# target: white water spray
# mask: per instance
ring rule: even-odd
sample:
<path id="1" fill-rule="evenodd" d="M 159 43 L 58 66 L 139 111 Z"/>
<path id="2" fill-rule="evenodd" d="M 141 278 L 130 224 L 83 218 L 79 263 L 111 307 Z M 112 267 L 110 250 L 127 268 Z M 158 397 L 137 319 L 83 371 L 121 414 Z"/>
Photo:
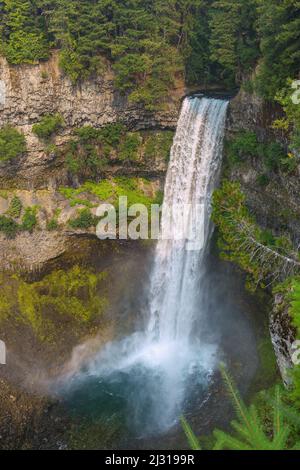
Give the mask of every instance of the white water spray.
<path id="1" fill-rule="evenodd" d="M 214 367 L 216 346 L 205 343 L 200 337 L 201 331 L 195 326 L 201 324 L 201 296 L 202 280 L 205 275 L 205 260 L 212 231 L 210 219 L 211 207 L 211 197 L 218 178 L 222 152 L 226 113 L 228 102 L 216 99 L 201 98 L 185 98 L 183 105 L 172 150 L 165 188 L 165 195 L 162 219 L 162 230 L 165 237 L 157 244 L 147 307 L 147 324 L 144 332 L 136 333 L 120 342 L 110 343 L 89 363 L 82 374 L 98 378 L 102 381 L 116 380 L 118 374 L 130 376 L 135 384 L 135 412 L 138 408 L 147 409 L 151 417 L 150 427 L 166 429 L 173 425 L 181 413 L 186 390 L 190 380 L 197 380 L 203 384 Z M 177 234 L 194 232 L 195 206 L 197 214 L 196 220 L 201 221 L 197 228 L 200 246 L 193 250 L 187 238 L 178 239 Z M 138 397 L 136 388 L 138 380 Z"/>
<path id="2" fill-rule="evenodd" d="M 200 282 L 205 266 L 204 260 L 211 234 L 210 214 L 212 193 L 215 187 L 219 172 L 222 153 L 226 111 L 228 103 L 222 100 L 192 98 L 184 101 L 171 154 L 171 159 L 166 182 L 162 221 L 163 231 L 166 237 L 158 243 L 150 293 L 150 321 L 147 333 L 162 342 L 171 340 L 180 342 L 181 345 L 188 343 L 193 330 L 194 318 L 199 311 L 197 303 L 197 293 L 201 287 Z M 195 228 L 191 226 L 195 220 L 202 223 L 197 228 L 201 245 L 194 250 L 188 246 L 192 243 L 187 239 L 175 240 L 176 233 L 191 233 Z M 190 211 L 184 214 L 178 214 L 178 206 L 183 211 Z M 195 207 L 202 212 L 195 215 Z M 187 223 L 187 227 L 181 226 Z"/>

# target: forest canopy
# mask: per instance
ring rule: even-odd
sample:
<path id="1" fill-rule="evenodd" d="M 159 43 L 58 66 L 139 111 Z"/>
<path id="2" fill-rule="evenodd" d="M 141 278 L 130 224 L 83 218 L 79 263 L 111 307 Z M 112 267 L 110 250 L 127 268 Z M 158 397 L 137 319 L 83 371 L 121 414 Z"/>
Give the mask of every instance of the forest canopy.
<path id="1" fill-rule="evenodd" d="M 300 1 L 294 0 L 109 0 L 0 0 L 0 50 L 11 64 L 32 63 L 47 59 L 54 48 L 60 49 L 60 66 L 74 83 L 101 72 L 105 60 L 112 62 L 116 75 L 116 85 L 123 93 L 128 93 L 131 101 L 142 103 L 151 110 L 179 76 L 184 75 L 188 84 L 203 86 L 214 84 L 234 88 L 253 75 L 254 70 L 259 70 L 253 83 L 261 95 L 270 100 L 284 87 L 288 78 L 297 78 L 299 73 L 300 45 Z"/>

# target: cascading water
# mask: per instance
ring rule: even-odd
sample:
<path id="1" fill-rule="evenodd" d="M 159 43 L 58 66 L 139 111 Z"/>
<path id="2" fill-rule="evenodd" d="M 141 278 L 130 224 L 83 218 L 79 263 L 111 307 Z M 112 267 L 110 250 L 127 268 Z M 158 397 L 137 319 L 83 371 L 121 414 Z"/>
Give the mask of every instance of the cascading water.
<path id="1" fill-rule="evenodd" d="M 101 385 L 105 395 L 122 395 L 123 401 L 127 400 L 128 414 L 141 424 L 140 428 L 151 431 L 164 430 L 172 426 L 181 414 L 187 389 L 195 384 L 199 387 L 204 386 L 214 366 L 217 347 L 203 339 L 201 321 L 203 290 L 202 281 L 205 276 L 205 259 L 212 231 L 210 220 L 211 196 L 218 177 L 221 159 L 227 106 L 228 102 L 223 100 L 193 97 L 184 99 L 183 105 L 172 150 L 165 188 L 165 195 L 162 216 L 162 238 L 157 245 L 148 296 L 145 329 L 130 336 L 119 342 L 110 343 L 85 365 L 75 379 L 76 384 L 97 379 L 97 386 Z M 100 393 L 99 400 L 104 398 Z"/>
<path id="2" fill-rule="evenodd" d="M 150 293 L 150 312 L 151 316 L 148 333 L 154 337 L 158 337 L 160 342 L 171 341 L 180 342 L 181 346 L 189 342 L 193 327 L 195 315 L 198 311 L 197 300 L 197 293 L 201 287 L 199 283 L 204 267 L 203 262 L 211 232 L 210 216 L 211 198 L 218 174 L 221 159 L 227 103 L 226 101 L 205 98 L 201 99 L 196 98 L 192 99 L 187 98 L 184 102 L 171 154 L 171 159 L 165 187 L 165 194 L 162 218 L 162 231 L 165 238 L 158 243 Z M 196 235 L 200 244 L 193 249 L 191 242 L 184 236 L 180 241 L 175 238 L 185 233 L 189 235 Z M 195 227 L 199 234 L 195 233 L 194 221 L 200 222 L 201 226 Z"/>

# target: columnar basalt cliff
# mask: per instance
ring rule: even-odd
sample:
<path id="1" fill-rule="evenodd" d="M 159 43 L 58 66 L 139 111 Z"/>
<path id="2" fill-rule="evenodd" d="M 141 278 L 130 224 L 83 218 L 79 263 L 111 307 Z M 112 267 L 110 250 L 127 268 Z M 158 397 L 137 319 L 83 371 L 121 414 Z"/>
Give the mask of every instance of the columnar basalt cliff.
<path id="1" fill-rule="evenodd" d="M 16 186 L 26 188 L 52 187 L 67 181 L 67 173 L 63 165 L 63 156 L 58 157 L 52 152 L 45 152 L 45 146 L 32 131 L 32 126 L 40 121 L 44 115 L 58 113 L 64 118 L 65 126 L 54 139 L 55 145 L 60 149 L 69 139 L 75 129 L 86 125 L 99 128 L 111 123 L 122 122 L 129 130 L 175 129 L 180 107 L 181 99 L 184 94 L 184 85 L 181 79 L 177 81 L 177 88 L 170 91 L 162 110 L 155 112 L 146 111 L 143 107 L 129 103 L 126 97 L 118 92 L 114 85 L 114 76 L 110 65 L 107 61 L 105 69 L 101 75 L 77 85 L 73 85 L 69 78 L 63 75 L 59 67 L 58 54 L 54 52 L 49 61 L 33 65 L 10 66 L 4 58 L 0 57 L 0 126 L 10 124 L 16 127 L 25 134 L 27 143 L 27 154 L 8 163 L 0 165 L 0 188 Z M 166 170 L 161 167 L 161 162 L 151 162 L 152 172 Z"/>

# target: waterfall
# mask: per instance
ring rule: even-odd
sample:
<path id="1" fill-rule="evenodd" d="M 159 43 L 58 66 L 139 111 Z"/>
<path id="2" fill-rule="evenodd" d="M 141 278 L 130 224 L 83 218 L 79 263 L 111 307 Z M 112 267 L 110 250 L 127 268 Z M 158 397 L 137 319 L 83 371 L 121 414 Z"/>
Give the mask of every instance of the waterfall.
<path id="1" fill-rule="evenodd" d="M 205 256 L 211 234 L 210 213 L 212 192 L 215 186 L 219 171 L 222 153 L 225 121 L 228 102 L 221 100 L 202 98 L 186 98 L 184 101 L 171 154 L 171 158 L 165 186 L 165 194 L 162 217 L 162 231 L 165 237 L 157 245 L 150 292 L 150 321 L 148 329 L 149 334 L 163 342 L 170 340 L 188 342 L 193 329 L 193 323 L 197 308 L 197 291 L 199 291 L 201 276 L 203 272 Z M 177 240 L 178 235 L 194 233 L 196 229 L 200 237 L 201 245 L 194 250 L 189 248 L 189 240 L 184 238 Z M 199 225 L 193 228 L 196 221 Z"/>
<path id="2" fill-rule="evenodd" d="M 163 431 L 171 427 L 182 413 L 187 390 L 205 388 L 214 369 L 217 347 L 201 336 L 204 326 L 201 318 L 204 309 L 203 282 L 205 275 L 206 256 L 212 232 L 212 225 L 210 221 L 212 193 L 218 180 L 222 152 L 226 113 L 228 102 L 223 100 L 193 97 L 184 100 L 171 155 L 165 187 L 165 194 L 162 212 L 162 237 L 156 247 L 145 311 L 146 322 L 145 328 L 120 341 L 107 344 L 80 372 L 79 383 L 96 379 L 96 385 L 87 385 L 86 397 L 97 387 L 103 387 L 98 400 L 105 402 L 107 396 L 121 397 L 130 409 L 127 414 L 143 432 Z"/>

